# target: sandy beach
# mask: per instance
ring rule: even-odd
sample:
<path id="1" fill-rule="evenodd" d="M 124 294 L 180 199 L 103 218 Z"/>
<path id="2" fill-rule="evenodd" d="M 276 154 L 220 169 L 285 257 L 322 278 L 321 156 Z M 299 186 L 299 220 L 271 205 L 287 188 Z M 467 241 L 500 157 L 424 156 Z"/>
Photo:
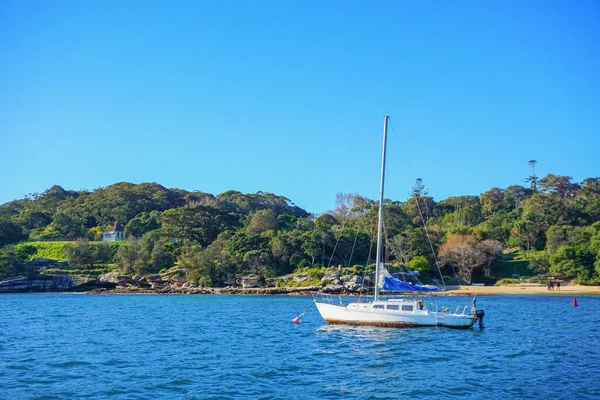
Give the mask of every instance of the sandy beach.
<path id="1" fill-rule="evenodd" d="M 447 291 L 442 292 L 445 294 L 455 294 L 459 295 L 476 294 L 533 294 L 537 295 L 541 294 L 556 295 L 600 294 L 600 286 L 566 285 L 561 285 L 560 290 L 554 289 L 549 291 L 546 285 L 534 284 L 520 284 L 515 285 L 491 286 L 448 286 Z"/>

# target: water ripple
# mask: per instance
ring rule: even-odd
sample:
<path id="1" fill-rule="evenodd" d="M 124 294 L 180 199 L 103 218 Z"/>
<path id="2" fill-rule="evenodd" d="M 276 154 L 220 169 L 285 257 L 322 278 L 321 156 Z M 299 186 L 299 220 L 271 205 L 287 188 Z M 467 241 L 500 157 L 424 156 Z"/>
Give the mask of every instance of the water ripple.
<path id="1" fill-rule="evenodd" d="M 600 296 L 579 297 L 580 308 L 571 308 L 569 296 L 480 296 L 478 304 L 486 310 L 486 329 L 461 331 L 440 328 L 398 329 L 325 325 L 316 312 L 308 313 L 299 326 L 289 321 L 310 304 L 310 298 L 278 296 L 70 296 L 39 294 L 0 295 L 3 312 L 0 316 L 0 399 L 103 399 L 107 398 L 130 399 L 165 398 L 188 399 L 395 399 L 407 397 L 438 399 L 520 398 L 599 399 L 600 391 L 594 372 L 600 364 L 599 319 Z M 465 302 L 462 297 L 449 297 L 442 300 L 450 306 Z"/>

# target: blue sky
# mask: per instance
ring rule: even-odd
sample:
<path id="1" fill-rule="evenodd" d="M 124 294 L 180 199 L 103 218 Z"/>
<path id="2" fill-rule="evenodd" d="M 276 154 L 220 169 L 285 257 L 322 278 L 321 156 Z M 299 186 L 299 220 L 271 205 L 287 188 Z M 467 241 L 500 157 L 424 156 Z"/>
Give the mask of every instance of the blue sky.
<path id="1" fill-rule="evenodd" d="M 596 1 L 241 1 L 116 1 L 28 1 L 0 0 L 0 204 L 58 184 L 68 189 L 92 189 L 122 181 L 138 182 L 155 181 L 165 186 L 216 193 L 231 189 L 247 192 L 266 191 L 283 195 L 309 211 L 319 213 L 333 208 L 336 192 L 356 192 L 369 198 L 377 198 L 383 114 L 391 114 L 393 128 L 389 131 L 387 197 L 405 201 L 416 177 L 421 177 L 435 199 L 466 194 L 476 195 L 492 187 L 519 184 L 530 172 L 527 160 L 538 159 L 537 175 L 551 173 L 571 176 L 577 181 L 600 174 L 600 4 Z"/>

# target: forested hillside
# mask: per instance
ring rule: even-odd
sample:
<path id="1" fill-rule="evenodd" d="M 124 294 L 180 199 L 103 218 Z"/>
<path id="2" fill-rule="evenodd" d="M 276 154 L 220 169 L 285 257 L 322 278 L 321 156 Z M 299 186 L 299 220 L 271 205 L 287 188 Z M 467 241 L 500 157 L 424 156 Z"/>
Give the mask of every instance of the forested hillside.
<path id="1" fill-rule="evenodd" d="M 84 269 L 100 264 L 114 264 L 125 273 L 144 274 L 156 272 L 177 265 L 188 270 L 188 279 L 206 285 L 220 285 L 233 273 L 252 273 L 271 278 L 303 268 L 367 265 L 373 262 L 378 204 L 374 200 L 351 194 L 338 194 L 336 208 L 328 213 L 315 217 L 282 196 L 261 192 L 251 194 L 229 191 L 217 195 L 167 188 L 155 183 L 132 184 L 123 182 L 89 192 L 66 190 L 59 186 L 0 205 L 0 276 L 25 273 L 25 262 L 37 252 L 41 242 L 73 241 L 64 245 L 69 263 Z M 538 273 L 559 274 L 582 283 L 600 283 L 600 178 L 589 178 L 577 184 L 570 177 L 550 175 L 538 180 L 533 179 L 529 188 L 519 185 L 491 189 L 478 196 L 451 197 L 438 202 L 429 196 L 420 180 L 414 185 L 412 198 L 405 202 L 386 200 L 384 211 L 386 261 L 420 271 L 425 277 L 437 275 L 436 257 L 444 274 L 469 283 L 475 274 L 493 277 L 499 267 L 496 261 L 504 248 L 520 248 L 531 261 L 531 267 Z M 102 230 L 122 223 L 128 241 L 119 246 L 102 244 Z"/>

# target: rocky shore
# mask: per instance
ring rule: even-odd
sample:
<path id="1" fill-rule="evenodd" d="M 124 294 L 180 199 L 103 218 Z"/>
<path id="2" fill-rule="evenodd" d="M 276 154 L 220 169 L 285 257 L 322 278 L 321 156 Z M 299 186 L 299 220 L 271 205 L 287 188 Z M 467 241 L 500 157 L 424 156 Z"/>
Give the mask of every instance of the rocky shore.
<path id="1" fill-rule="evenodd" d="M 253 294 L 261 295 L 282 294 L 308 294 L 313 291 L 319 291 L 332 294 L 345 292 L 358 294 L 363 288 L 363 277 L 356 275 L 349 275 L 329 274 L 323 277 L 319 285 L 301 285 L 310 280 L 306 275 L 300 274 L 293 276 L 289 275 L 281 278 L 289 278 L 294 286 L 276 286 L 276 279 L 268 279 L 264 281 L 251 277 L 244 276 L 232 281 L 231 285 L 219 288 L 203 287 L 187 283 L 185 271 L 180 269 L 176 269 L 162 274 L 155 274 L 144 276 L 134 276 L 111 273 L 100 275 L 97 279 L 81 277 L 74 277 L 62 275 L 39 275 L 31 279 L 21 276 L 8 278 L 0 282 L 0 293 L 49 292 L 85 292 L 95 294 L 121 293 L 132 294 Z"/>
<path id="2" fill-rule="evenodd" d="M 156 274 L 143 277 L 110 273 L 99 276 L 97 279 L 62 275 L 38 275 L 31 279 L 21 276 L 8 278 L 0 282 L 0 293 L 55 292 L 81 292 L 93 294 L 233 294 L 256 295 L 306 295 L 316 291 L 334 294 L 368 294 L 362 289 L 363 277 L 356 275 L 344 275 L 330 274 L 323 277 L 318 285 L 302 284 L 310 281 L 307 276 L 301 274 L 285 276 L 286 282 L 293 282 L 291 286 L 276 286 L 276 279 L 261 280 L 252 278 L 242 277 L 229 286 L 217 288 L 193 285 L 185 282 L 185 271 L 176 269 L 163 274 Z M 530 294 L 600 294 L 600 286 L 562 285 L 561 290 L 548 291 L 545 285 L 537 284 L 516 284 L 501 286 L 449 286 L 446 291 L 432 294 L 437 295 Z"/>

